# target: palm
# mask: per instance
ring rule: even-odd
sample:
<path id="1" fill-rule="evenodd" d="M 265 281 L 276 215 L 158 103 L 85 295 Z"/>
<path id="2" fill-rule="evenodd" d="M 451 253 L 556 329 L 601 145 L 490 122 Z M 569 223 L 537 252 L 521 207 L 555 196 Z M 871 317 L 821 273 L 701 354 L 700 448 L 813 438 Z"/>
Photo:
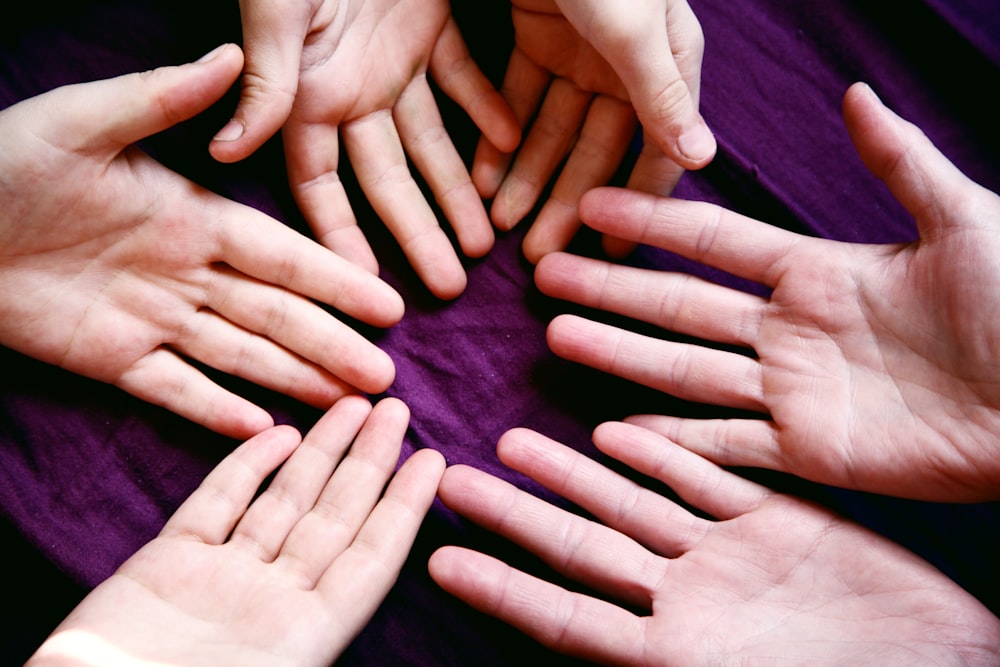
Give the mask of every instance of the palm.
<path id="1" fill-rule="evenodd" d="M 249 552 L 225 545 L 210 545 L 183 538 L 158 538 L 141 550 L 87 599 L 92 613 L 103 615 L 116 634 L 139 641 L 144 655 L 169 656 L 181 637 L 198 648 L 200 665 L 235 664 L 258 665 L 287 664 L 326 664 L 349 643 L 356 628 L 339 623 L 352 609 L 342 607 L 337 598 L 304 586 L 302 580 L 289 570 L 277 571 Z M 127 608 L 114 603 L 120 599 L 128 599 Z M 184 586 L 176 585 L 182 575 Z M 155 619 L 155 630 L 149 627 Z"/>
<path id="2" fill-rule="evenodd" d="M 92 591 L 38 650 L 39 657 L 66 654 L 94 660 L 92 664 L 251 665 L 329 665 L 369 620 L 395 581 L 431 502 L 445 466 L 441 455 L 428 450 L 411 455 L 395 472 L 410 411 L 396 399 L 383 399 L 373 408 L 363 397 L 353 396 L 338 401 L 303 439 L 291 428 L 283 425 L 260 433 L 230 454 L 172 516 L 159 536 L 126 561 L 115 574 Z"/>
<path id="3" fill-rule="evenodd" d="M 193 359 L 325 407 L 347 392 L 384 390 L 394 376 L 391 361 L 371 343 L 309 300 L 318 299 L 370 324 L 395 324 L 403 309 L 399 297 L 386 284 L 267 216 L 208 192 L 167 169 L 128 144 L 208 105 L 197 71 L 219 66 L 211 62 L 67 88 L 12 106 L 0 118 L 6 149 L 0 163 L 5 202 L 0 229 L 0 286 L 5 292 L 0 342 L 36 358 L 115 385 L 229 435 L 245 437 L 270 425 L 269 415 L 211 382 L 186 360 Z M 232 76 L 239 70 L 238 49 L 227 49 Z M 322 344 L 304 331 L 315 326 L 331 338 Z M 50 119 L 53 109 L 73 111 L 57 122 Z M 218 94 L 229 84 L 216 74 Z"/>
<path id="4" fill-rule="evenodd" d="M 947 658 L 939 664 L 963 664 L 944 647 L 957 645 L 968 651 L 980 637 L 995 632 L 988 614 L 955 615 L 972 601 L 966 593 L 911 553 L 822 509 L 788 497 L 773 497 L 748 513 L 716 525 L 693 549 L 670 563 L 670 575 L 652 597 L 653 616 L 647 619 L 648 655 L 670 656 L 663 664 L 705 664 L 708 654 L 737 665 L 776 655 L 790 663 L 817 664 L 836 656 L 836 664 L 869 664 L 880 659 L 892 664 L 910 664 L 920 659 Z"/>
<path id="5" fill-rule="evenodd" d="M 689 399 L 764 413 L 772 419 L 693 420 L 649 415 L 631 418 L 722 464 L 768 467 L 829 484 L 914 498 L 955 501 L 994 498 L 1000 474 L 996 435 L 1000 422 L 1000 389 L 996 384 L 998 330 L 989 311 L 1000 289 L 995 228 L 1000 224 L 1000 198 L 966 179 L 922 137 L 855 86 L 845 101 L 846 116 L 862 157 L 915 216 L 922 238 L 910 245 L 863 246 L 803 237 L 707 204 L 666 200 L 609 190 L 594 194 L 582 207 L 587 221 L 599 230 L 671 250 L 771 288 L 770 298 L 761 298 L 685 276 L 602 265 L 595 269 L 586 260 L 558 257 L 540 266 L 536 277 L 545 292 L 655 323 L 670 330 L 753 350 L 756 357 L 656 340 L 561 319 L 550 327 L 550 340 L 558 353 Z"/>
<path id="6" fill-rule="evenodd" d="M 686 506 L 642 486 L 570 448 L 522 428 L 503 435 L 497 451 L 502 462 L 579 506 L 588 518 L 558 508 L 486 473 L 458 466 L 447 470 L 438 494 L 449 507 L 533 553 L 562 576 L 598 592 L 595 596 L 554 585 L 488 556 L 449 546 L 432 555 L 429 572 L 442 587 L 479 609 L 513 624 L 550 647 L 604 664 L 641 665 L 762 664 L 993 664 L 1000 644 L 1000 622 L 974 598 L 941 573 L 898 545 L 807 502 L 778 494 L 712 464 L 655 433 L 629 424 L 605 423 L 594 431 L 594 444 L 607 455 L 670 487 Z"/>
<path id="7" fill-rule="evenodd" d="M 567 79 L 584 91 L 609 95 L 623 101 L 629 101 L 629 96 L 621 80 L 606 60 L 580 34 L 563 15 L 554 2 L 544 3 L 539 7 L 537 2 L 526 2 L 514 0 L 512 15 L 516 45 L 533 63 L 556 76 Z"/>
<path id="8" fill-rule="evenodd" d="M 1000 273 L 981 275 L 994 267 L 988 259 L 997 246 L 990 234 L 969 232 L 933 242 L 900 247 L 872 248 L 804 244 L 788 260 L 788 270 L 781 276 L 765 311 L 754 348 L 760 357 L 764 406 L 774 420 L 781 455 L 789 468 L 829 482 L 907 496 L 925 494 L 929 484 L 940 487 L 936 494 L 945 497 L 963 496 L 997 474 L 991 436 L 1000 424 L 1000 395 L 994 379 L 998 364 L 990 344 L 1000 333 L 992 319 L 976 316 L 1000 286 Z M 967 257 L 978 277 L 970 281 L 968 264 L 957 267 L 953 257 Z M 826 454 L 816 459 L 817 448 Z M 816 443 L 803 449 L 802 442 Z"/>

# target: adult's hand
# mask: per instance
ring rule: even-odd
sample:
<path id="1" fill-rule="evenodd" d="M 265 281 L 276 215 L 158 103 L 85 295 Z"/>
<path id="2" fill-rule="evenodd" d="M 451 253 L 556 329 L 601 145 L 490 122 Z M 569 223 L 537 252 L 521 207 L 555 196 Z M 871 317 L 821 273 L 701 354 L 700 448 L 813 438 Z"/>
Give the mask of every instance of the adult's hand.
<path id="1" fill-rule="evenodd" d="M 921 239 L 909 244 L 862 246 L 800 236 L 704 203 L 672 200 L 615 190 L 594 191 L 581 205 L 585 221 L 600 231 L 669 250 L 773 288 L 769 298 L 761 298 L 682 275 L 633 269 L 566 256 L 553 256 L 537 268 L 536 281 L 545 293 L 653 323 L 669 330 L 752 350 L 753 356 L 658 340 L 565 315 L 550 324 L 549 341 L 555 353 L 685 398 L 765 413 L 770 419 L 695 420 L 663 416 L 639 416 L 632 419 L 721 464 L 773 468 L 829 484 L 913 498 L 954 502 L 1000 498 L 1000 352 L 1000 323 L 994 316 L 1000 288 L 1000 197 L 968 180 L 914 127 L 885 108 L 867 86 L 856 83 L 845 96 L 845 119 L 862 159 L 916 218 Z"/>
<path id="2" fill-rule="evenodd" d="M 394 379 L 394 366 L 387 354 L 312 300 L 320 301 L 355 319 L 377 326 L 391 326 L 403 316 L 402 300 L 386 283 L 264 214 L 215 195 L 160 165 L 131 144 L 192 116 L 216 101 L 237 78 L 243 62 L 240 48 L 228 44 L 198 63 L 61 88 L 12 106 L 0 113 L 0 202 L 0 343 L 30 356 L 111 384 L 225 434 L 246 438 L 274 424 L 266 411 L 214 383 L 190 362 L 195 360 L 324 408 L 347 393 L 384 391 Z"/>
<path id="3" fill-rule="evenodd" d="M 635 665 L 849 664 L 854 665 L 911 664 L 990 665 L 1000 656 L 1000 621 L 958 585 L 910 552 L 819 507 L 772 491 L 728 472 L 648 430 L 627 424 L 609 423 L 594 431 L 597 448 L 644 474 L 666 483 L 687 503 L 719 520 L 708 519 L 618 474 L 575 451 L 529 430 L 515 430 L 502 436 L 497 452 L 506 464 L 582 507 L 594 520 L 560 509 L 485 473 L 461 465 L 447 469 L 438 494 L 449 507 L 533 553 L 560 574 L 584 586 L 578 593 L 515 569 L 491 556 L 456 547 L 445 547 L 432 554 L 429 573 L 445 589 L 477 609 L 512 624 L 550 648 L 602 664 Z"/>
<path id="4" fill-rule="evenodd" d="M 472 176 L 482 196 L 493 199 L 491 216 L 496 227 L 510 230 L 534 208 L 547 183 L 565 158 L 565 165 L 523 243 L 526 258 L 536 263 L 544 254 L 565 248 L 579 228 L 578 203 L 585 191 L 608 182 L 621 163 L 636 130 L 636 115 L 643 125 L 646 140 L 627 186 L 665 196 L 671 192 L 684 169 L 701 168 L 715 155 L 715 140 L 698 112 L 703 36 L 697 19 L 684 0 L 612 0 L 513 0 L 515 42 L 502 90 L 523 128 L 530 129 L 516 156 L 484 138 L 478 145 Z M 607 249 L 618 253 L 629 245 L 606 239 Z"/>
<path id="5" fill-rule="evenodd" d="M 240 0 L 247 62 L 241 100 L 232 120 L 219 133 L 209 148 L 216 158 L 228 162 L 245 158 L 281 127 L 291 188 L 299 205 L 321 243 L 371 271 L 377 271 L 377 261 L 357 223 L 338 172 L 341 142 L 364 192 L 428 288 L 439 298 L 453 298 L 463 291 L 467 280 L 461 262 L 409 169 L 408 157 L 423 176 L 453 229 L 463 253 L 471 258 L 485 255 L 493 245 L 493 234 L 486 212 L 465 165 L 446 132 L 428 81 L 428 71 L 440 88 L 462 107 L 490 140 L 510 151 L 519 142 L 519 132 L 508 106 L 471 59 L 446 0 L 278 0 Z"/>
<path id="6" fill-rule="evenodd" d="M 28 665 L 275 665 L 329 666 L 366 624 L 395 581 L 432 500 L 445 465 L 442 456 L 428 449 L 416 453 L 393 475 L 410 414 L 403 403 L 387 398 L 372 408 L 366 399 L 358 396 L 341 399 L 303 439 L 289 426 L 274 427 L 249 440 L 223 461 L 167 522 L 160 535 L 127 560 L 112 576 L 94 589 L 40 647 Z M 255 498 L 263 481 L 280 465 L 280 469 L 261 495 Z"/>

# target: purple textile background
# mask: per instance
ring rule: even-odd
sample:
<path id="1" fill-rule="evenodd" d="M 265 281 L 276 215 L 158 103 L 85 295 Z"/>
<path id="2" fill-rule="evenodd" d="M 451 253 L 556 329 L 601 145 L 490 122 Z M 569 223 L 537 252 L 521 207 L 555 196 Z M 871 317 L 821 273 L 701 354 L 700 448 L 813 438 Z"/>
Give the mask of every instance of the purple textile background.
<path id="1" fill-rule="evenodd" d="M 993 0 L 889 3 L 756 0 L 690 0 L 706 34 L 702 110 L 719 138 L 720 155 L 708 169 L 684 177 L 676 196 L 716 201 L 769 222 L 812 234 L 849 241 L 884 242 L 913 239 L 913 223 L 880 183 L 864 171 L 840 122 L 840 97 L 853 80 L 866 80 L 897 112 L 917 123 L 962 169 L 989 188 L 1000 191 L 1000 134 L 995 96 L 1000 72 L 1000 11 Z M 0 511 L 4 551 L 20 554 L 39 596 L 6 595 L 0 660 L 17 665 L 54 624 L 39 608 L 70 604 L 158 532 L 164 521 L 234 443 L 111 388 L 0 349 Z M 353 201 L 390 281 L 408 301 L 405 321 L 387 332 L 369 332 L 397 364 L 397 380 L 388 393 L 409 403 L 413 416 L 403 455 L 427 446 L 443 451 L 449 462 L 473 464 L 548 497 L 547 493 L 504 469 L 495 456 L 494 442 L 509 427 L 529 426 L 597 457 L 588 436 L 598 422 L 652 409 L 682 414 L 714 414 L 710 409 L 677 401 L 555 358 L 545 347 L 544 327 L 555 314 L 576 308 L 542 297 L 532 286 L 531 269 L 518 252 L 523 229 L 500 236 L 491 256 L 468 263 L 469 289 L 453 303 L 439 302 L 426 293 L 355 187 Z M 59 85 L 194 59 L 222 41 L 239 41 L 237 3 L 98 0 L 24 8 L 22 19 L 6 16 L 0 28 L 0 108 Z M 537 564 L 435 505 L 398 584 L 379 613 L 341 660 L 343 664 L 507 665 L 532 656 L 562 662 L 515 632 L 474 612 L 442 593 L 426 575 L 426 556 L 441 543 L 463 543 L 499 552 L 536 571 Z M 1000 554 L 994 543 L 1000 524 L 999 505 L 952 506 L 902 501 L 829 489 L 774 475 L 762 475 L 768 482 L 822 501 L 916 550 L 999 611 L 991 570 Z M 304 229 L 287 189 L 278 139 L 241 164 L 218 166 L 207 156 L 207 141 L 233 110 L 232 94 L 202 116 L 143 144 L 160 161 L 204 185 Z M 500 77 L 511 40 L 506 2 L 452 3 L 472 51 L 491 74 Z M 221 378 L 271 409 L 279 420 L 307 429 L 318 413 L 281 396 Z M 447 122 L 463 155 L 471 156 L 477 135 L 467 120 L 443 102 Z M 637 264 L 698 269 L 664 254 L 642 248 L 631 260 Z M 594 253 L 594 239 L 584 233 L 574 249 Z"/>

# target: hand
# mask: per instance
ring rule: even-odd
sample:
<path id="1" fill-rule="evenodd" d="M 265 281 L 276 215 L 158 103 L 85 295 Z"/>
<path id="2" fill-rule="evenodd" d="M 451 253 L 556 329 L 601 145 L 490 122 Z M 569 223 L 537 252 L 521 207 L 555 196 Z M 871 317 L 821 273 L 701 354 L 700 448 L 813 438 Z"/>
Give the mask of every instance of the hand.
<path id="1" fill-rule="evenodd" d="M 274 424 L 270 414 L 212 382 L 188 361 L 193 359 L 324 408 L 346 393 L 384 391 L 393 381 L 394 367 L 389 356 L 309 299 L 319 300 L 352 317 L 377 326 L 391 326 L 402 317 L 402 300 L 388 285 L 271 218 L 206 191 L 159 164 L 130 144 L 198 113 L 220 97 L 237 77 L 243 60 L 239 48 L 229 44 L 202 62 L 57 89 L 0 112 L 0 202 L 0 343 L 41 360 L 114 385 L 229 436 L 246 438 Z"/>
<path id="2" fill-rule="evenodd" d="M 473 165 L 473 178 L 483 198 L 494 198 L 491 214 L 495 226 L 508 231 L 533 209 L 542 191 L 563 159 L 569 157 L 550 195 L 523 241 L 524 255 L 535 263 L 546 253 L 564 249 L 579 228 L 577 205 L 585 191 L 609 181 L 622 161 L 636 130 L 636 113 L 643 124 L 647 139 L 627 186 L 661 195 L 670 194 L 685 168 L 700 168 L 709 162 L 716 151 L 715 140 L 697 111 L 703 41 L 700 25 L 685 0 L 513 0 L 513 19 L 516 42 L 501 91 L 524 128 L 537 113 L 517 158 L 485 137 L 479 144 Z M 607 249 L 618 255 L 630 246 L 605 238 Z"/>
<path id="3" fill-rule="evenodd" d="M 603 664 L 642 665 L 849 664 L 994 664 L 1000 654 L 1000 621 L 955 583 L 908 551 L 817 506 L 769 490 L 723 470 L 645 429 L 613 422 L 597 428 L 594 442 L 603 452 L 668 485 L 687 503 L 720 519 L 707 520 L 570 449 L 530 431 L 516 430 L 503 435 L 497 450 L 504 463 L 581 506 L 596 522 L 564 511 L 483 472 L 458 466 L 447 469 L 438 493 L 446 505 L 540 557 L 557 572 L 602 594 L 575 593 L 517 570 L 491 557 L 456 547 L 444 547 L 430 557 L 430 574 L 443 588 L 479 610 L 512 624 L 550 648 Z"/>
<path id="4" fill-rule="evenodd" d="M 95 588 L 39 648 L 29 665 L 62 664 L 70 657 L 73 664 L 270 665 L 330 665 L 368 621 L 395 581 L 432 500 L 444 467 L 443 457 L 429 449 L 410 456 L 382 494 L 398 458 L 409 415 L 405 405 L 394 399 L 384 399 L 372 410 L 366 399 L 355 396 L 340 400 L 303 439 L 290 426 L 277 426 L 251 439 L 225 459 L 169 520 L 160 535 L 124 563 L 115 574 Z M 253 498 L 266 477 L 281 464 L 280 470 L 258 499 Z"/>
<path id="5" fill-rule="evenodd" d="M 688 399 L 767 413 L 771 419 L 693 420 L 647 415 L 632 419 L 723 465 L 757 466 L 790 472 L 818 482 L 918 499 L 966 501 L 1000 497 L 1000 354 L 1000 325 L 992 313 L 1000 288 L 1000 198 L 968 180 L 914 127 L 885 109 L 866 85 L 854 85 L 845 96 L 845 120 L 863 160 L 916 218 L 921 238 L 912 244 L 869 246 L 802 237 L 709 205 L 608 190 L 591 194 L 581 205 L 585 221 L 599 230 L 663 248 L 773 288 L 770 298 L 760 298 L 686 276 L 616 267 L 561 255 L 539 266 L 535 279 L 545 293 L 633 317 L 688 335 L 752 349 L 756 356 L 660 341 L 565 316 L 550 324 L 549 341 L 555 353 Z"/>
<path id="6" fill-rule="evenodd" d="M 462 264 L 407 167 L 407 156 L 415 163 L 451 224 L 464 254 L 473 258 L 487 254 L 494 241 L 487 214 L 465 166 L 446 133 L 427 78 L 427 68 L 444 92 L 464 108 L 489 139 L 511 151 L 520 139 L 517 124 L 502 98 L 472 61 L 446 0 L 365 0 L 361 2 L 241 0 L 247 64 L 241 101 L 231 122 L 215 137 L 210 149 L 215 158 L 228 162 L 244 158 L 281 127 L 290 182 L 296 200 L 321 243 L 374 273 L 378 264 L 354 217 L 337 169 L 341 139 L 361 186 L 375 210 L 390 229 L 424 283 L 439 298 L 453 298 L 464 290 L 466 279 Z"/>

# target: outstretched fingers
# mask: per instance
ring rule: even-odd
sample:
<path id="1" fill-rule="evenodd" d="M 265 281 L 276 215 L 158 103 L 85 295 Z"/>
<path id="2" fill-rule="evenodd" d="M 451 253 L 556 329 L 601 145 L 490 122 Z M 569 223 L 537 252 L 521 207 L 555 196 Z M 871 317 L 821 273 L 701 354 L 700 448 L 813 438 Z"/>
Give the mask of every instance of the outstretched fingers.
<path id="1" fill-rule="evenodd" d="M 545 295 L 617 314 L 658 326 L 665 330 L 723 343 L 753 347 L 767 300 L 685 274 L 635 268 L 562 253 L 554 253 L 542 259 L 535 272 L 535 283 Z"/>
<path id="2" fill-rule="evenodd" d="M 232 540 L 255 552 L 264 563 L 273 561 L 291 533 L 293 528 L 315 505 L 323 490 L 372 411 L 372 407 L 368 400 L 358 395 L 339 400 L 312 428 L 294 453 L 277 473 L 265 492 L 255 501 L 233 532 Z"/>
<path id="3" fill-rule="evenodd" d="M 444 457 L 434 450 L 424 449 L 416 452 L 407 459 L 393 477 L 381 498 L 365 521 L 349 548 L 329 566 L 318 581 L 318 590 L 327 597 L 348 608 L 358 611 L 356 632 L 365 624 L 393 585 L 411 549 L 421 525 L 432 504 L 445 467 Z"/>
<path id="4" fill-rule="evenodd" d="M 332 306 L 349 316 L 375 326 L 386 327 L 396 324 L 402 317 L 404 308 L 402 298 L 387 283 L 294 230 L 249 207 L 226 202 L 217 217 L 221 220 L 219 260 L 246 275 Z"/>
<path id="5" fill-rule="evenodd" d="M 735 213 L 713 204 L 658 197 L 650 194 L 615 188 L 598 188 L 587 193 L 581 201 L 580 214 L 584 223 L 602 233 L 671 251 L 693 260 L 770 287 L 774 286 L 800 246 L 824 242 L 802 236 Z"/>
<path id="6" fill-rule="evenodd" d="M 520 630 L 540 643 L 561 653 L 592 660 L 599 664 L 632 663 L 641 657 L 644 644 L 645 620 L 613 604 L 566 589 L 515 569 L 495 558 L 462 548 L 449 546 L 439 549 L 431 556 L 428 565 L 432 578 L 445 590 L 479 611 L 489 614 Z"/>
<path id="7" fill-rule="evenodd" d="M 689 451 L 720 466 L 752 467 L 788 472 L 788 460 L 780 446 L 778 429 L 772 421 L 764 419 L 694 419 L 657 415 L 633 415 L 624 420 L 629 424 L 648 430 Z M 614 442 L 622 442 L 627 432 L 618 432 Z"/>
<path id="8" fill-rule="evenodd" d="M 703 538 L 710 528 L 710 523 L 693 515 L 669 500 L 570 448 L 533 431 L 518 428 L 504 433 L 498 444 L 498 455 L 506 465 L 527 475 L 561 496 L 577 504 L 609 527 L 639 542 L 658 555 L 672 557 L 682 554 Z M 631 582 L 612 582 L 620 592 Z M 639 597 L 647 591 L 638 590 Z M 650 561 L 658 567 L 659 561 Z"/>
<path id="9" fill-rule="evenodd" d="M 437 494 L 447 506 L 487 529 L 498 534 L 535 554 L 552 567 L 566 576 L 599 590 L 606 591 L 633 605 L 648 608 L 654 588 L 662 577 L 667 561 L 620 532 L 558 508 L 497 478 L 467 466 L 452 466 L 446 471 Z"/>
<path id="10" fill-rule="evenodd" d="M 686 400 L 755 411 L 766 411 L 761 365 L 758 361 L 741 354 L 643 336 L 628 330 L 592 321 L 573 315 L 559 315 L 551 322 L 547 330 L 547 341 L 552 351 L 560 357 L 621 377 Z"/>
<path id="11" fill-rule="evenodd" d="M 459 29 L 453 18 L 449 18 L 432 52 L 429 64 L 430 74 L 443 92 L 462 107 L 480 130 L 487 141 L 502 152 L 513 152 L 521 140 L 521 130 L 517 116 L 478 66 L 470 54 Z"/>
<path id="12" fill-rule="evenodd" d="M 274 425 L 273 419 L 268 412 L 219 385 L 174 352 L 165 348 L 157 348 L 134 363 L 113 382 L 116 386 L 142 400 L 164 408 L 220 434 L 236 438 L 248 438 Z"/>
<path id="13" fill-rule="evenodd" d="M 578 212 L 579 201 L 586 192 L 609 181 L 621 163 L 637 125 L 634 113 L 628 104 L 609 96 L 598 95 L 593 101 L 587 113 L 580 133 L 547 201 L 537 215 L 525 237 L 523 244 L 524 253 L 529 262 L 536 263 L 546 254 L 566 248 L 581 225 Z"/>
<path id="14" fill-rule="evenodd" d="M 247 509 L 264 480 L 294 452 L 301 440 L 299 433 L 290 426 L 278 426 L 262 432 L 248 440 L 225 458 L 202 482 L 169 519 L 160 533 L 161 537 L 190 537 L 212 545 L 224 543 Z"/>

